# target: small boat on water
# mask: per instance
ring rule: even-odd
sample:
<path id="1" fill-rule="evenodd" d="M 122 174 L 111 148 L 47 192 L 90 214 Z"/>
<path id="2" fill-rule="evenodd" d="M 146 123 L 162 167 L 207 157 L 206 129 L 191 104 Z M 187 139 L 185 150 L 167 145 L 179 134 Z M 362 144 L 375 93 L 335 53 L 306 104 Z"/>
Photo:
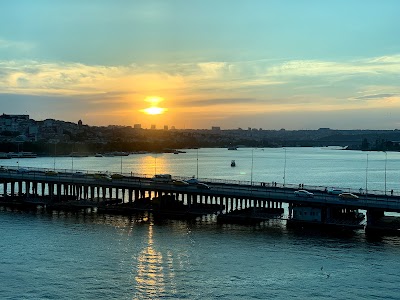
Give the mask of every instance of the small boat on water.
<path id="1" fill-rule="evenodd" d="M 232 160 L 231 163 L 231 167 L 235 167 L 236 165 L 235 160 Z"/>
<path id="2" fill-rule="evenodd" d="M 228 150 L 237 150 L 237 147 L 235 146 L 232 146 L 228 147 Z"/>

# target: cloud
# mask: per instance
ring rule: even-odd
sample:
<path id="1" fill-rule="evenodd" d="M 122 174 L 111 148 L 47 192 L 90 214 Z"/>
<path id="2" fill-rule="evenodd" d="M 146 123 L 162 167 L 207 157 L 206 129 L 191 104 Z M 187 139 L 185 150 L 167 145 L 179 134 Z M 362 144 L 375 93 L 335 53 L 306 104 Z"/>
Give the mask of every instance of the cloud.
<path id="1" fill-rule="evenodd" d="M 355 99 L 363 100 L 366 99 L 366 100 L 371 99 L 379 99 L 392 97 L 399 96 L 398 94 L 392 94 L 389 93 L 385 94 L 375 94 L 362 96 L 354 98 Z"/>
<path id="2" fill-rule="evenodd" d="M 0 50 L 11 50 L 16 51 L 14 50 L 21 51 L 28 51 L 34 48 L 34 46 L 32 43 L 26 42 L 13 41 L 0 38 Z"/>
<path id="3" fill-rule="evenodd" d="M 224 99 L 203 99 L 188 101 L 186 101 L 183 105 L 193 107 L 191 106 L 199 107 L 210 106 L 225 105 L 240 104 L 247 103 L 247 104 L 259 102 L 257 99 L 251 98 L 228 98 Z"/>
<path id="4" fill-rule="evenodd" d="M 320 107 L 347 106 L 352 107 L 356 104 L 350 100 L 372 100 L 381 97 L 393 97 L 400 94 L 397 84 L 400 67 L 400 55 L 393 55 L 342 61 L 304 60 L 262 60 L 227 62 L 223 61 L 174 63 L 168 64 L 146 64 L 134 63 L 124 66 L 89 65 L 69 62 L 48 62 L 28 60 L 0 61 L 0 90 L 4 93 L 42 96 L 65 96 L 78 98 L 89 103 L 104 105 L 108 103 L 107 107 L 128 105 L 130 109 L 141 109 L 145 98 L 149 96 L 158 96 L 166 98 L 166 104 L 182 108 L 233 105 L 252 112 L 263 105 L 262 110 L 299 109 L 301 105 L 314 110 Z"/>

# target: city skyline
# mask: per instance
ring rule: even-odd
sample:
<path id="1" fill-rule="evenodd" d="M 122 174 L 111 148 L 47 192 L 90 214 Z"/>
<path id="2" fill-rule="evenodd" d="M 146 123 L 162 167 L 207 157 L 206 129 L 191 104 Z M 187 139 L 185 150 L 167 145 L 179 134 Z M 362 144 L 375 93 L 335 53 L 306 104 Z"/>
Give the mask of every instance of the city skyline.
<path id="1" fill-rule="evenodd" d="M 75 122 L 80 119 L 86 124 L 93 125 L 151 126 L 201 129 L 219 125 L 222 129 L 246 128 L 281 129 L 316 129 L 323 127 L 338 129 L 391 129 L 400 128 L 397 116 L 400 111 L 400 88 L 397 83 L 400 72 L 400 42 L 396 36 L 400 23 L 396 14 L 400 7 L 398 1 L 300 1 L 217 1 L 117 1 L 78 1 L 58 2 L 41 0 L 33 2 L 21 0 L 2 3 L 0 13 L 0 101 L 3 114 L 28 114 L 36 120 L 51 118 Z"/>

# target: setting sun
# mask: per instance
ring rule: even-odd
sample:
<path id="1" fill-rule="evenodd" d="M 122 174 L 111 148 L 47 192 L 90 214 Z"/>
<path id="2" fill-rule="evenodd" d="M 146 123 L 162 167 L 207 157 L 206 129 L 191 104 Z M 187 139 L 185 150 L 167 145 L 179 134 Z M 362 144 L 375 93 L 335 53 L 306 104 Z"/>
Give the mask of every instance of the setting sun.
<path id="1" fill-rule="evenodd" d="M 155 107 L 151 107 L 147 108 L 142 110 L 142 111 L 147 114 L 152 115 L 158 115 L 163 113 L 167 110 L 165 108 Z"/>
<path id="2" fill-rule="evenodd" d="M 163 101 L 164 101 L 164 98 L 157 96 L 148 96 L 150 97 L 146 97 L 144 101 L 150 103 L 150 107 L 140 110 L 142 112 L 149 115 L 158 115 L 163 114 L 163 113 L 168 110 L 166 108 L 158 107 L 159 104 Z"/>

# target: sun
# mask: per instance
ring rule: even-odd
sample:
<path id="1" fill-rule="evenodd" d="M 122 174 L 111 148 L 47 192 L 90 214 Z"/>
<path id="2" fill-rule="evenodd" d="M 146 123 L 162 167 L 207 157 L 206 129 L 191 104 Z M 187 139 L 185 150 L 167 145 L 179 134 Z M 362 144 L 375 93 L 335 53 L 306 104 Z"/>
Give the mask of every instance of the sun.
<path id="1" fill-rule="evenodd" d="M 147 98 L 143 101 L 150 103 L 151 106 L 147 108 L 140 110 L 142 112 L 149 115 L 158 115 L 162 114 L 168 110 L 165 108 L 158 107 L 159 103 L 160 103 L 165 100 L 164 99 L 164 98 L 157 96 L 148 96 L 150 97 L 145 97 Z"/>
<path id="2" fill-rule="evenodd" d="M 152 107 L 151 107 L 141 110 L 145 113 L 151 115 L 158 115 L 162 114 L 167 110 L 164 108 L 162 108 L 154 106 Z"/>

